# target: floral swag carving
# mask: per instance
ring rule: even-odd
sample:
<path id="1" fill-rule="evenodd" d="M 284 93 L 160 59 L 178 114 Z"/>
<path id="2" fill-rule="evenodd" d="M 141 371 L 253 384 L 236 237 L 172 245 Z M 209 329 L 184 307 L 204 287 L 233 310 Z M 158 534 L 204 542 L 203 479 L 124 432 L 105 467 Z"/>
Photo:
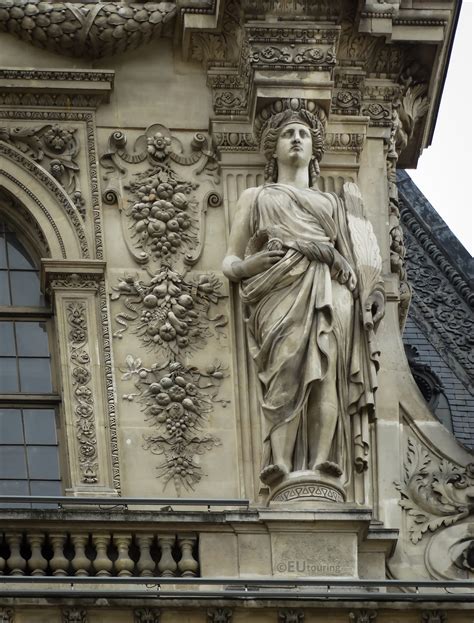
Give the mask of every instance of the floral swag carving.
<path id="1" fill-rule="evenodd" d="M 436 459 L 423 446 L 408 438 L 407 460 L 404 466 L 404 478 L 402 482 L 394 484 L 401 494 L 400 506 L 406 511 L 408 517 L 409 533 L 412 543 L 417 544 L 427 532 L 434 532 L 440 528 L 450 526 L 474 514 L 474 462 L 460 468 L 446 459 Z"/>
<path id="2" fill-rule="evenodd" d="M 44 2 L 40 0 L 0 0 L 0 29 L 36 46 L 56 53 L 79 57 L 97 58 L 132 50 L 160 35 L 164 25 L 175 17 L 178 8 L 174 2 L 136 3 L 129 5 L 113 1 L 102 4 Z"/>
<path id="3" fill-rule="evenodd" d="M 194 486 L 202 479 L 202 468 L 196 458 L 220 443 L 216 437 L 202 432 L 214 404 L 218 402 L 225 408 L 227 401 L 217 399 L 218 387 L 225 375 L 225 371 L 221 363 L 217 362 L 203 371 L 191 366 L 186 366 L 176 361 L 164 363 L 155 363 L 145 368 L 141 360 L 129 355 L 126 359 L 126 367 L 122 380 L 134 379 L 137 392 L 122 396 L 125 400 L 132 401 L 137 397 L 138 402 L 142 405 L 146 420 L 157 433 L 145 436 L 144 449 L 164 458 L 157 466 L 157 477 L 165 479 L 165 486 L 172 480 L 179 496 L 183 490 L 194 490 Z"/>

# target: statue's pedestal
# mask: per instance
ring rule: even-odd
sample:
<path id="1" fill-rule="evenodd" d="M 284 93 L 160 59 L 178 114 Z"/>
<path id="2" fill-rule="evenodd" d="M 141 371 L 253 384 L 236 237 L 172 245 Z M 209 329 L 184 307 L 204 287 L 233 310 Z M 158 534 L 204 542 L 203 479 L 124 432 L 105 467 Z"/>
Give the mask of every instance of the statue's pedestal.
<path id="1" fill-rule="evenodd" d="M 268 505 L 271 507 L 286 506 L 290 502 L 292 508 L 299 507 L 310 508 L 322 502 L 329 502 L 344 503 L 346 500 L 345 492 L 340 478 L 338 477 L 329 475 L 318 470 L 305 470 L 301 471 L 293 472 L 284 478 L 275 486 L 271 488 L 270 494 L 268 500 Z"/>

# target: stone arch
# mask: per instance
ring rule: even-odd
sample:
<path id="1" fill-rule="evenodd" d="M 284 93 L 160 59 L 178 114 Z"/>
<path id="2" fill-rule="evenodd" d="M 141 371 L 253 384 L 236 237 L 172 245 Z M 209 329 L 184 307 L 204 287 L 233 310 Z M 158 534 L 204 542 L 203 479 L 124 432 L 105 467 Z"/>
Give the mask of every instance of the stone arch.
<path id="1" fill-rule="evenodd" d="M 51 175 L 30 158 L 14 147 L 0 140 L 0 187 L 30 214 L 32 221 L 44 236 L 44 244 L 49 250 L 48 256 L 54 259 L 85 259 L 91 257 L 86 231 L 81 217 L 76 207 L 63 189 Z"/>

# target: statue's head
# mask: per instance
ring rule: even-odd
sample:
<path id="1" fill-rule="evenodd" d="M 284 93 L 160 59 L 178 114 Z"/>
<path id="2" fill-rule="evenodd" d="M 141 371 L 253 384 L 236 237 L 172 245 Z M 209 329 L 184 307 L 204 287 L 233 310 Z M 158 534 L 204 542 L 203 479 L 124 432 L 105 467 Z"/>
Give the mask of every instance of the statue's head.
<path id="1" fill-rule="evenodd" d="M 265 182 L 274 182 L 278 181 L 278 159 L 300 166 L 307 166 L 309 170 L 310 186 L 314 185 L 320 173 L 319 164 L 323 154 L 324 136 L 324 127 L 319 115 L 307 109 L 302 100 L 284 100 L 282 104 L 283 110 L 272 114 L 264 124 L 261 133 L 261 145 L 267 161 L 265 169 Z"/>

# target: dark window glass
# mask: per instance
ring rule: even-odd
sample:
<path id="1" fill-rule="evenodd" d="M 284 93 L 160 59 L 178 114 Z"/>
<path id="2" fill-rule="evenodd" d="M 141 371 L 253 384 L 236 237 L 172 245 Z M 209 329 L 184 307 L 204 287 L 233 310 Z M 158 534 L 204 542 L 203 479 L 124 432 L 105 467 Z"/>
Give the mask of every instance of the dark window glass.
<path id="1" fill-rule="evenodd" d="M 23 446 L 2 445 L 0 455 L 0 479 L 12 479 L 27 478 L 27 472 L 25 450 Z"/>
<path id="2" fill-rule="evenodd" d="M 31 495 L 38 496 L 62 496 L 61 482 L 57 480 L 47 480 L 45 481 L 39 480 L 37 481 L 31 481 L 30 486 L 31 491 Z M 45 507 L 55 507 L 55 505 L 45 505 Z"/>
<path id="3" fill-rule="evenodd" d="M 5 236 L 3 232 L 4 231 L 0 231 L 0 269 L 3 269 L 7 267 L 6 249 L 6 245 Z M 1 228 L 1 224 L 0 222 L 0 226 Z"/>
<path id="4" fill-rule="evenodd" d="M 34 477 L 34 479 L 59 479 L 59 469 L 57 448 L 48 446 L 27 446 L 27 452 L 28 470 L 30 477 Z"/>
<path id="5" fill-rule="evenodd" d="M 24 409 L 23 416 L 25 436 L 25 442 L 28 444 L 33 444 L 37 445 L 48 444 L 54 445 L 57 444 L 57 440 L 55 416 L 54 410 L 50 409 Z"/>
<path id="6" fill-rule="evenodd" d="M 17 365 L 16 358 L 2 357 L 0 360 L 0 393 L 15 393 L 19 391 L 18 378 Z"/>
<path id="7" fill-rule="evenodd" d="M 21 392 L 34 394 L 39 393 L 51 393 L 52 389 L 49 359 L 43 358 L 19 358 L 20 388 Z"/>
<path id="8" fill-rule="evenodd" d="M 20 322 L 16 321 L 15 326 L 18 354 L 20 356 L 24 356 L 49 357 L 49 351 L 48 338 L 46 330 L 46 324 L 43 322 Z"/>
<path id="9" fill-rule="evenodd" d="M 33 271 L 10 271 L 12 306 L 41 306 L 45 304 L 41 295 L 38 273 Z"/>
<path id="10" fill-rule="evenodd" d="M 25 269 L 27 270 L 35 267 L 29 255 L 23 246 L 19 241 L 15 233 L 11 232 L 6 234 L 7 244 L 8 262 L 10 269 Z"/>
<path id="11" fill-rule="evenodd" d="M 0 444 L 23 444 L 23 430 L 21 412 L 19 409 L 0 409 Z"/>
<path id="12" fill-rule="evenodd" d="M 0 270 L 0 305 L 4 305 L 7 306 L 11 304 L 10 291 L 8 279 L 8 272 L 5 270 Z"/>
<path id="13" fill-rule="evenodd" d="M 9 321 L 0 321 L 0 356 L 15 356 L 15 343 L 13 327 L 13 322 Z"/>

